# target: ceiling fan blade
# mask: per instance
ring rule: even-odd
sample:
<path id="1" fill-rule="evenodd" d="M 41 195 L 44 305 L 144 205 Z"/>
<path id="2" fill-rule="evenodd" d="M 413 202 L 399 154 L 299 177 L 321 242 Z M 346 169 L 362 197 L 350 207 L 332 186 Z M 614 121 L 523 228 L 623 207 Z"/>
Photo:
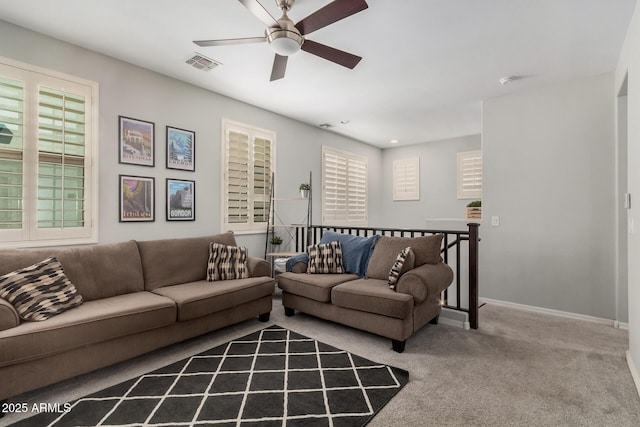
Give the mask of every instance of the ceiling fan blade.
<path id="1" fill-rule="evenodd" d="M 344 51 L 339 50 L 323 44 L 306 39 L 301 48 L 301 49 L 309 53 L 338 64 L 350 69 L 353 69 L 359 63 L 362 58 Z"/>
<path id="2" fill-rule="evenodd" d="M 239 0 L 248 10 L 268 27 L 280 27 L 276 19 L 256 0 Z"/>
<path id="3" fill-rule="evenodd" d="M 275 57 L 272 70 L 270 81 L 278 80 L 283 78 L 285 74 L 288 57 L 287 56 L 283 56 L 276 54 Z"/>
<path id="4" fill-rule="evenodd" d="M 267 37 L 261 36 L 263 37 L 239 38 L 228 39 L 208 40 L 202 40 L 194 41 L 195 44 L 201 47 L 215 46 L 232 45 L 245 44 L 265 42 Z"/>
<path id="5" fill-rule="evenodd" d="M 365 0 L 335 0 L 324 7 L 320 9 L 298 22 L 295 26 L 303 36 L 326 26 L 352 15 L 368 8 L 368 6 Z"/>

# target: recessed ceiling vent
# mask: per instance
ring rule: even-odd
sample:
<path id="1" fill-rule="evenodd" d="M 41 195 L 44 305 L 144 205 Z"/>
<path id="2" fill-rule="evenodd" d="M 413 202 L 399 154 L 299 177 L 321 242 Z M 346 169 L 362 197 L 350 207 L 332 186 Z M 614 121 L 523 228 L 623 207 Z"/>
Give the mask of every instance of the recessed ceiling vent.
<path id="1" fill-rule="evenodd" d="M 212 59 L 208 58 L 203 55 L 196 53 L 193 57 L 189 58 L 186 63 L 193 66 L 193 67 L 203 71 L 208 71 L 222 64 Z"/>

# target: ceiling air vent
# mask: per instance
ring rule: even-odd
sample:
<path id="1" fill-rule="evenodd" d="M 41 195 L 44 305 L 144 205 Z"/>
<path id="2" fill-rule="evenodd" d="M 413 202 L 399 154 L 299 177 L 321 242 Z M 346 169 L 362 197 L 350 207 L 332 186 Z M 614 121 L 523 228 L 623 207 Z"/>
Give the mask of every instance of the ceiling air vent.
<path id="1" fill-rule="evenodd" d="M 189 58 L 186 62 L 187 64 L 191 65 L 195 68 L 200 69 L 198 70 L 208 71 L 222 64 L 212 59 L 206 57 L 200 54 L 196 53 L 193 57 Z"/>

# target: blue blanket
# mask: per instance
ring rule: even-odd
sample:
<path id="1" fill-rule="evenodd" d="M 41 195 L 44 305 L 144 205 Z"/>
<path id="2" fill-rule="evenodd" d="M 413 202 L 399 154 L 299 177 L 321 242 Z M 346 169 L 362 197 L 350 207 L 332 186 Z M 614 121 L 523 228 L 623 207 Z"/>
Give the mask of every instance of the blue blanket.
<path id="1" fill-rule="evenodd" d="M 347 272 L 357 274 L 362 277 L 365 276 L 369 260 L 375 245 L 380 237 L 379 235 L 375 235 L 368 237 L 355 236 L 331 231 L 326 231 L 323 235 L 319 243 L 328 243 L 332 241 L 340 241 L 342 247 L 343 265 Z M 291 271 L 294 265 L 298 262 L 308 263 L 308 254 L 300 254 L 288 259 L 286 265 L 286 270 Z"/>

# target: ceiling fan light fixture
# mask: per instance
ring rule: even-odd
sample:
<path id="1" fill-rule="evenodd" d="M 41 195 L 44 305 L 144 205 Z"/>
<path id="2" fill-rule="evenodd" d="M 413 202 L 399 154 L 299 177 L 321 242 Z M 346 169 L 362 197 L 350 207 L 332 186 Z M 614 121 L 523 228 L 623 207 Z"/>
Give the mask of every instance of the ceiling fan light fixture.
<path id="1" fill-rule="evenodd" d="M 269 29 L 267 35 L 267 39 L 273 51 L 277 54 L 283 56 L 289 56 L 295 54 L 301 49 L 304 39 L 301 35 L 287 29 L 275 28 L 273 29 Z"/>

